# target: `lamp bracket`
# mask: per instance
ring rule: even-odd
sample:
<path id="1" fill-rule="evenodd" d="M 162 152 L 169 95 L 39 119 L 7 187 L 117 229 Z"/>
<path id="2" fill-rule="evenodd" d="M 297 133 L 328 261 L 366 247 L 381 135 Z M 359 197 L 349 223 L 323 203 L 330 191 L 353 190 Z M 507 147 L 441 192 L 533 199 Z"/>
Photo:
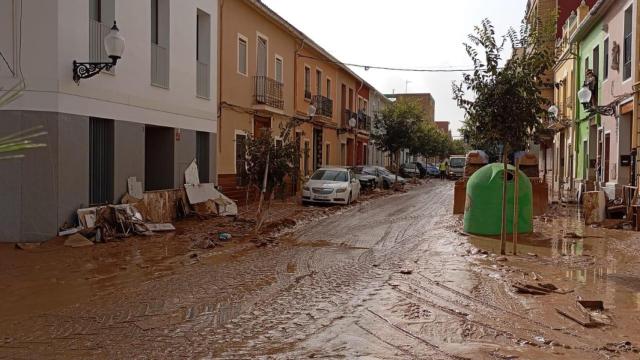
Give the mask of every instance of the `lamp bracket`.
<path id="1" fill-rule="evenodd" d="M 78 62 L 74 60 L 73 65 L 73 80 L 78 86 L 81 79 L 87 79 L 92 77 L 98 74 L 104 70 L 108 71 L 117 64 L 118 57 L 111 57 L 112 61 L 110 62 Z"/>

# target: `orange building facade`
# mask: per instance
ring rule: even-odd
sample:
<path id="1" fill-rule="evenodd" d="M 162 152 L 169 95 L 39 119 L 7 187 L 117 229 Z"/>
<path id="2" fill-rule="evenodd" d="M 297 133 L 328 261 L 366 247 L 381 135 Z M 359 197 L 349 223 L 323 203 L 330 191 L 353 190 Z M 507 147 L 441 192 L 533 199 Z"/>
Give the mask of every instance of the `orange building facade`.
<path id="1" fill-rule="evenodd" d="M 303 178 L 322 166 L 337 166 L 365 164 L 371 128 L 371 118 L 369 110 L 369 97 L 372 87 L 329 53 L 261 2 L 256 0 L 220 0 L 219 63 L 219 101 L 218 184 L 224 192 L 234 199 L 241 199 L 244 195 L 243 173 L 245 164 L 242 141 L 249 133 L 258 134 L 262 129 L 269 128 L 277 141 L 282 126 L 294 120 L 297 125 L 293 137 L 301 152 L 300 174 Z M 291 193 L 296 192 L 299 179 L 292 179 Z"/>

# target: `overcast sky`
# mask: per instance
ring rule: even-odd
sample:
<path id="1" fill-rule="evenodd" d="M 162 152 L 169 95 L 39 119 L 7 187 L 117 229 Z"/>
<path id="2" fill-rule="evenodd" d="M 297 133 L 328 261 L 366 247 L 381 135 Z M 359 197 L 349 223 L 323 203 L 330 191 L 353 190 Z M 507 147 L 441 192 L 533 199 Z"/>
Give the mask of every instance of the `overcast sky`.
<path id="1" fill-rule="evenodd" d="M 469 68 L 470 63 L 462 45 L 466 37 L 483 18 L 489 18 L 494 24 L 499 35 L 504 35 L 509 27 L 518 27 L 525 11 L 527 0 L 292 0 L 262 0 L 270 7 L 344 63 L 405 68 Z M 413 73 L 354 68 L 356 72 L 383 93 L 404 92 L 407 85 L 409 92 L 430 92 L 436 101 L 435 115 L 437 121 L 451 121 L 454 137 L 463 119 L 463 112 L 458 109 L 451 95 L 451 82 L 461 78 L 460 73 Z"/>

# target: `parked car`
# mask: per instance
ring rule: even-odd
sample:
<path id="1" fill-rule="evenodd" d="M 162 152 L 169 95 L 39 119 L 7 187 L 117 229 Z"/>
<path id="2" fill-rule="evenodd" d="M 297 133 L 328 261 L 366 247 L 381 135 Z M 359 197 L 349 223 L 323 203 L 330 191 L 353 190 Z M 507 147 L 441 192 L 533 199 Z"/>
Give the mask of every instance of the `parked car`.
<path id="1" fill-rule="evenodd" d="M 464 173 L 464 169 L 466 162 L 466 155 L 451 155 L 449 159 L 449 163 L 448 170 L 447 174 L 448 178 L 453 179 L 462 178 Z"/>
<path id="2" fill-rule="evenodd" d="M 357 200 L 360 194 L 360 183 L 351 169 L 336 167 L 324 167 L 315 171 L 307 182 L 303 185 L 302 198 L 303 203 L 308 203 L 312 202 L 334 204 L 349 204 L 353 201 Z"/>
<path id="3" fill-rule="evenodd" d="M 411 162 L 413 163 L 406 163 L 401 165 L 400 168 L 400 173 L 403 177 L 408 178 L 420 177 L 421 176 L 420 171 L 417 166 L 415 162 Z"/>
<path id="4" fill-rule="evenodd" d="M 377 186 L 381 185 L 385 189 L 389 188 L 395 183 L 396 179 L 396 175 L 392 173 L 385 168 L 380 166 L 359 166 L 359 168 L 362 168 L 361 172 L 366 174 L 371 175 L 376 177 Z M 400 185 L 404 185 L 407 181 L 402 176 L 398 176 L 397 180 Z"/>
<path id="5" fill-rule="evenodd" d="M 362 171 L 362 167 L 351 167 L 350 169 L 353 171 L 356 177 L 359 181 L 361 186 L 361 191 L 370 190 L 377 188 L 377 179 L 375 176 L 367 174 Z"/>
<path id="6" fill-rule="evenodd" d="M 432 177 L 439 177 L 440 173 L 439 168 L 436 166 L 432 164 L 427 164 L 426 167 L 427 176 Z"/>

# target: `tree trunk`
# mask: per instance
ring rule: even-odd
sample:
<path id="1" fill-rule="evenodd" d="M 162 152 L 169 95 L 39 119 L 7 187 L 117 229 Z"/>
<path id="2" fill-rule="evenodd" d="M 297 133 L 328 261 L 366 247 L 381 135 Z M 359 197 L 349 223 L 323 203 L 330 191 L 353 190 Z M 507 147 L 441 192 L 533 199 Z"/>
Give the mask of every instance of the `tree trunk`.
<path id="1" fill-rule="evenodd" d="M 505 255 L 507 232 L 506 219 L 507 221 L 506 202 L 507 194 L 508 156 L 508 148 L 506 145 L 503 149 L 503 178 L 502 201 L 502 209 L 501 232 L 501 239 L 500 254 Z"/>
<path id="2" fill-rule="evenodd" d="M 255 233 L 257 233 L 262 222 L 262 207 L 264 199 L 264 195 L 266 191 L 268 179 L 269 165 L 270 157 L 270 153 L 268 150 L 267 154 L 265 168 L 262 187 L 260 194 L 258 206 L 256 216 L 257 224 Z"/>
<path id="3" fill-rule="evenodd" d="M 515 160 L 515 165 L 516 171 L 515 169 L 514 190 L 514 208 L 513 229 L 513 255 L 517 255 L 517 246 L 519 230 L 519 186 L 519 160 Z"/>

